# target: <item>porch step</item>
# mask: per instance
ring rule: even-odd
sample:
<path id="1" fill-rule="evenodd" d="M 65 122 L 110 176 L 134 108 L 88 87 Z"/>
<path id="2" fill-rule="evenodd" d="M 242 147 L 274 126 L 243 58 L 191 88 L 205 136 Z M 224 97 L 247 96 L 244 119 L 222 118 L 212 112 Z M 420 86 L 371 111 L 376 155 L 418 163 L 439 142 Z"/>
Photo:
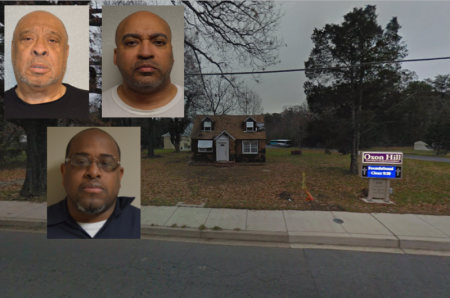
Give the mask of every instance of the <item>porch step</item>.
<path id="1" fill-rule="evenodd" d="M 215 167 L 231 167 L 235 166 L 235 161 L 215 161 L 214 164 Z"/>

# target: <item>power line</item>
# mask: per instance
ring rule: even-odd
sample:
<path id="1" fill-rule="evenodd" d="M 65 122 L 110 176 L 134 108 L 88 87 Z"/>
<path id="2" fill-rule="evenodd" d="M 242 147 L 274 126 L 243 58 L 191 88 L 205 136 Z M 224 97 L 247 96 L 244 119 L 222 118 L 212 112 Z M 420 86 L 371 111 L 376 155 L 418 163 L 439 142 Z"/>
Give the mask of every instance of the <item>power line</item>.
<path id="1" fill-rule="evenodd" d="M 275 70 L 271 71 L 263 71 L 245 72 L 223 73 L 187 73 L 184 75 L 191 76 L 198 76 L 221 75 L 242 75 L 253 74 L 251 75 L 258 74 L 276 73 L 293 72 L 307 71 L 324 70 L 333 70 L 359 67 L 367 65 L 382 64 L 402 63 L 407 62 L 417 62 L 426 61 L 443 60 L 450 59 L 450 57 L 438 57 L 434 58 L 426 58 L 418 59 L 398 60 L 393 61 L 373 62 L 369 62 L 355 65 L 336 67 L 313 68 L 309 69 L 305 68 L 301 69 Z"/>

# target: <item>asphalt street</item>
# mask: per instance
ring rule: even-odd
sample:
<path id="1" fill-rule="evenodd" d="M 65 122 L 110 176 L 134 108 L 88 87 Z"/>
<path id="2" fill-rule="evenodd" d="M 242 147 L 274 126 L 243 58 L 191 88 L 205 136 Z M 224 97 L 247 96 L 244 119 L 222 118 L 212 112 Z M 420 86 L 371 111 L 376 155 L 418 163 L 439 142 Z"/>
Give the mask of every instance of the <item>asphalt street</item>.
<path id="1" fill-rule="evenodd" d="M 450 163 L 450 158 L 442 157 L 429 156 L 411 155 L 404 155 L 404 158 L 409 159 L 414 159 L 419 160 L 430 161 L 439 162 Z M 267 145 L 266 144 L 266 148 L 280 148 L 279 146 Z M 329 151 L 336 152 L 338 151 L 334 149 L 333 149 Z M 324 149 L 320 149 L 314 148 L 317 150 L 326 150 Z M 308 148 L 303 148 L 306 149 L 310 149 Z M 294 148 L 297 149 L 298 151 L 298 148 Z"/>
<path id="2" fill-rule="evenodd" d="M 440 162 L 450 163 L 450 158 L 441 157 L 427 156 L 409 155 L 405 155 L 404 157 L 408 159 L 413 159 L 429 161 Z"/>
<path id="3" fill-rule="evenodd" d="M 408 297 L 447 298 L 450 294 L 450 257 L 315 249 L 297 249 L 203 244 L 149 240 L 117 240 L 91 241 L 47 240 L 44 233 L 0 231 L 0 297 L 197 297 L 334 297 Z"/>

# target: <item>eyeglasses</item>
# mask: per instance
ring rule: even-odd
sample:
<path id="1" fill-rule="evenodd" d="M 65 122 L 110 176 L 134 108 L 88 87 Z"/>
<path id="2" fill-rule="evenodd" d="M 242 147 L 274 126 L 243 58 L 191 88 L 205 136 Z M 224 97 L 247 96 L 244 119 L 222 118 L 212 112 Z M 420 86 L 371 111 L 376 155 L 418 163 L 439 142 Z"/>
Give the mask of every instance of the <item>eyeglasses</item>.
<path id="1" fill-rule="evenodd" d="M 71 158 L 67 158 L 66 157 L 65 162 L 70 162 L 72 166 L 81 168 L 85 168 L 88 167 L 95 161 L 100 169 L 107 171 L 113 171 L 120 166 L 120 161 L 114 157 L 110 156 L 101 156 L 97 158 L 93 158 L 85 155 L 76 154 L 71 157 Z"/>

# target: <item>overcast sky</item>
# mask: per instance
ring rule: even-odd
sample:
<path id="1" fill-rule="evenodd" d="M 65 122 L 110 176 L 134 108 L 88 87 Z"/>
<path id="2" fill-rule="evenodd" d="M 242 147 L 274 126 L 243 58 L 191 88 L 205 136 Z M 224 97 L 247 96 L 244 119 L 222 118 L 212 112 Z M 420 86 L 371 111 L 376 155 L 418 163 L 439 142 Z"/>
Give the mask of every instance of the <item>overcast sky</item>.
<path id="1" fill-rule="evenodd" d="M 306 2 L 283 1 L 284 16 L 278 33 L 288 46 L 280 49 L 281 63 L 266 70 L 291 69 L 304 68 L 304 63 L 308 58 L 313 45 L 311 41 L 311 35 L 314 28 L 322 29 L 325 25 L 331 23 L 338 24 L 342 23 L 344 15 L 351 11 L 355 7 L 363 7 L 367 5 L 376 5 L 379 25 L 384 28 L 392 17 L 397 17 L 399 23 L 402 27 L 399 32 L 406 44 L 409 54 L 405 59 L 412 59 L 450 56 L 450 1 L 440 2 L 412 2 L 408 1 L 390 2 L 362 2 L 358 1 Z M 304 72 L 292 72 L 290 73 L 261 75 L 261 84 L 255 83 L 251 76 L 244 76 L 248 85 L 256 91 L 263 99 L 264 112 L 273 113 L 282 111 L 283 106 L 288 105 L 300 104 L 307 101 L 303 89 L 303 84 L 306 79 Z M 434 77 L 439 74 L 450 74 L 450 60 L 442 60 L 440 61 L 415 62 L 403 63 L 403 68 L 415 71 L 420 80 Z M 234 68 L 235 72 L 249 70 Z"/>

